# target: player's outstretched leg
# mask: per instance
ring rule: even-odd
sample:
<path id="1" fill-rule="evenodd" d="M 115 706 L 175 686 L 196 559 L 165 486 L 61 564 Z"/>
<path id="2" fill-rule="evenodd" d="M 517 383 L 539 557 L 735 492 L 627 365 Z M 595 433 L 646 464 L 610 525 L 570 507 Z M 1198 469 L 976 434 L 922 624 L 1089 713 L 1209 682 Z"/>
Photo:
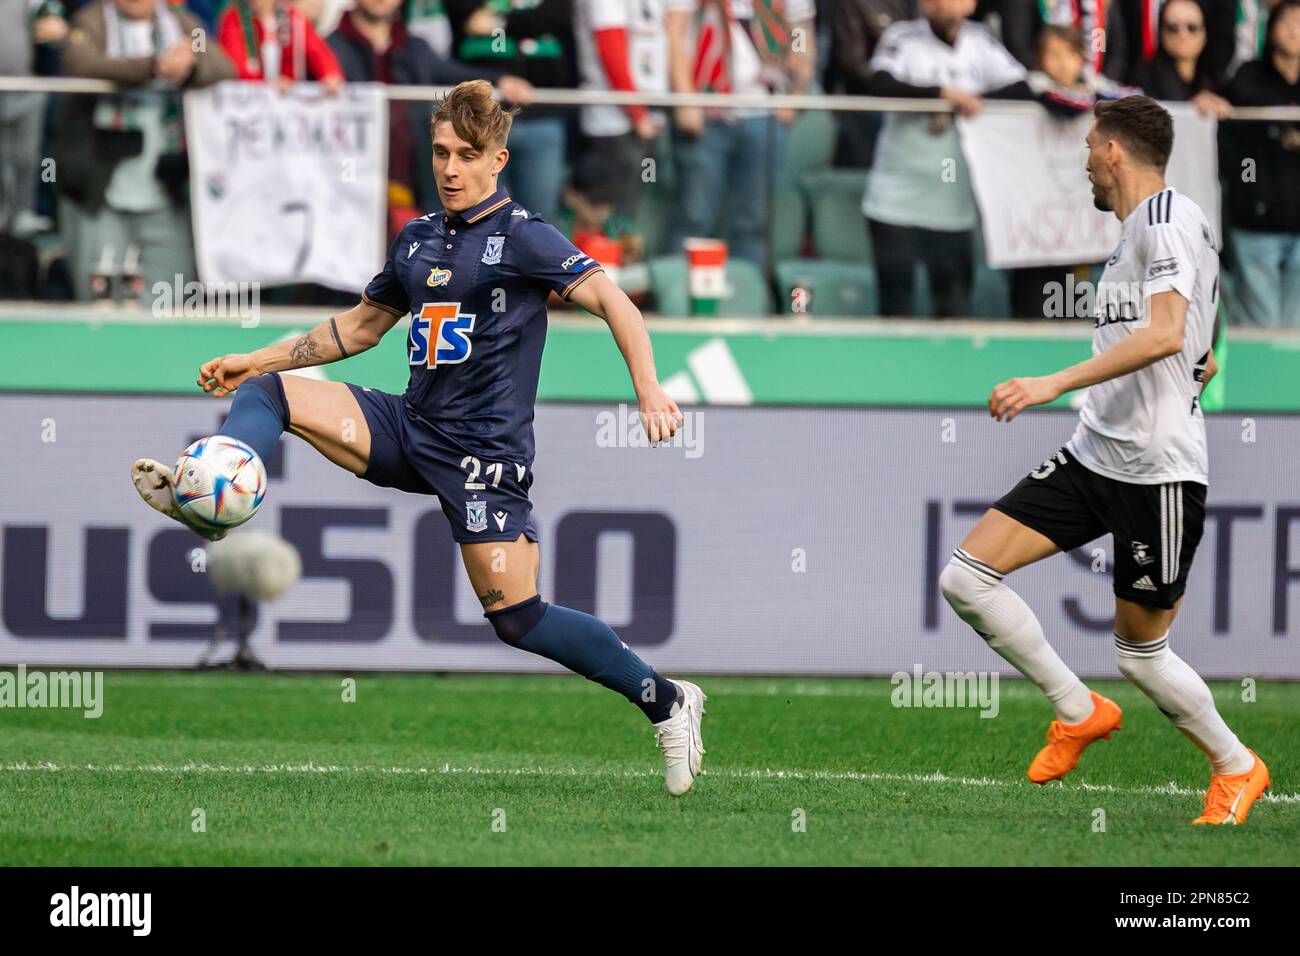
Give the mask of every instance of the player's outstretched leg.
<path id="1" fill-rule="evenodd" d="M 989 646 L 1043 691 L 1056 710 L 1056 719 L 1049 725 L 1046 744 L 1033 759 L 1026 775 L 1031 781 L 1042 784 L 1061 777 L 1075 766 L 1084 748 L 1120 729 L 1121 709 L 1112 701 L 1089 690 L 1065 664 L 1047 642 L 1041 624 L 1026 603 L 1003 582 L 1005 574 L 1055 553 L 1058 549 L 1050 540 L 998 511 L 989 511 L 958 549 L 938 579 L 942 592 L 954 611 L 984 639 Z"/>
<path id="2" fill-rule="evenodd" d="M 625 644 L 606 623 L 584 612 L 543 601 L 535 589 L 539 548 L 522 536 L 514 542 L 486 542 L 461 545 L 469 578 L 486 609 L 485 615 L 502 642 L 546 658 L 616 692 L 641 709 L 654 726 L 656 741 L 664 755 L 666 787 L 672 796 L 687 793 L 702 770 L 703 748 L 701 726 L 706 694 L 690 681 L 665 679 Z M 492 554 L 505 549 L 504 563 Z"/>
<path id="3" fill-rule="evenodd" d="M 1169 647 L 1168 630 L 1158 631 L 1172 617 L 1153 622 L 1160 636 L 1144 640 L 1151 632 L 1143 625 L 1158 612 L 1121 600 L 1117 602 L 1116 660 L 1121 673 L 1146 694 L 1180 731 L 1205 753 L 1212 766 L 1211 783 L 1206 794 L 1203 812 L 1193 824 L 1243 824 L 1253 803 L 1270 784 L 1269 770 L 1255 753 L 1243 745 L 1218 713 L 1210 690 L 1201 677 Z"/>

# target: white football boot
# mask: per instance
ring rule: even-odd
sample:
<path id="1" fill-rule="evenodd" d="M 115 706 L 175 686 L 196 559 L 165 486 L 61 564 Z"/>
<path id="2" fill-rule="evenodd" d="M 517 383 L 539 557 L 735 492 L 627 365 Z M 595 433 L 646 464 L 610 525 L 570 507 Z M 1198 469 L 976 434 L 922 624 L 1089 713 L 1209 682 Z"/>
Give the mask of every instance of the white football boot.
<path id="1" fill-rule="evenodd" d="M 676 715 L 654 725 L 656 741 L 664 755 L 666 788 L 671 795 L 680 796 L 691 790 L 695 779 L 702 771 L 702 757 L 705 752 L 702 744 L 701 723 L 707 697 L 700 688 L 690 681 L 670 681 L 683 691 L 683 702 Z"/>
<path id="2" fill-rule="evenodd" d="M 151 459 L 144 458 L 136 460 L 131 468 L 132 481 L 141 498 L 156 511 L 184 525 L 209 541 L 215 541 L 225 537 L 227 530 L 200 526 L 186 519 L 183 511 L 176 507 L 174 495 L 174 476 L 171 467 Z"/>

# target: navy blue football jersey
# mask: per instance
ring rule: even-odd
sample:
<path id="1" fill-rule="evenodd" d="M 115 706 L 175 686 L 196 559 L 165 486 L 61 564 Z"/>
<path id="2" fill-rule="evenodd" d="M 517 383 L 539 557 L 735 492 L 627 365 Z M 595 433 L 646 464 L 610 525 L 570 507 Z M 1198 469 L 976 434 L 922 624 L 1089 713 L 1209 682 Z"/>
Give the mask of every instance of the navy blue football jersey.
<path id="1" fill-rule="evenodd" d="M 412 315 L 407 347 L 411 376 L 404 396 L 407 413 L 428 422 L 481 456 L 531 463 L 534 454 L 533 423 L 535 401 L 546 330 L 546 301 L 551 290 L 566 298 L 576 286 L 601 267 L 543 219 L 534 216 L 499 189 L 482 202 L 460 214 L 432 213 L 408 222 L 394 242 L 384 268 L 364 290 L 363 301 L 399 315 Z"/>

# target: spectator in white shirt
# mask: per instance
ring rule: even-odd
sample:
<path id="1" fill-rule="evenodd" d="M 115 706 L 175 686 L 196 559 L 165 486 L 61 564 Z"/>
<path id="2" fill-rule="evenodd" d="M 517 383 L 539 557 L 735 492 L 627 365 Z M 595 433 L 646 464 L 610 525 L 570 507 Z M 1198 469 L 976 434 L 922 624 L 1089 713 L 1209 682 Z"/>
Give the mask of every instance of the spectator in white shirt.
<path id="1" fill-rule="evenodd" d="M 937 317 L 969 316 L 973 270 L 973 232 L 978 220 L 970 178 L 951 115 L 944 113 L 890 113 L 879 138 L 873 169 L 862 204 L 871 232 L 884 315 L 911 315 L 915 262 L 924 262 Z M 870 63 L 869 89 L 872 95 L 947 99 L 961 116 L 971 116 L 982 108 L 982 96 L 1032 97 L 1023 68 L 983 25 L 969 21 L 977 0 L 920 0 L 920 18 L 892 25 L 883 35 Z"/>

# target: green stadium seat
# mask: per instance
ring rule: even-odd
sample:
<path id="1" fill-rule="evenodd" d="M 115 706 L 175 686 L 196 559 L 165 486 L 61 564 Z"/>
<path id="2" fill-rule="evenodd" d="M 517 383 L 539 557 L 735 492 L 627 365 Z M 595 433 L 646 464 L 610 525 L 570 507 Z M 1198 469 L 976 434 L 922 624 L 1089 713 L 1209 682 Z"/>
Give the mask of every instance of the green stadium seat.
<path id="1" fill-rule="evenodd" d="M 773 195 L 769 227 L 769 236 L 772 261 L 779 261 L 796 258 L 801 253 L 808 222 L 808 210 L 805 197 L 800 190 L 786 186 L 779 186 Z"/>
<path id="2" fill-rule="evenodd" d="M 879 310 L 879 294 L 874 267 L 869 263 L 853 263 L 819 259 L 794 259 L 779 262 L 776 267 L 778 287 L 782 297 L 782 312 L 794 312 L 791 291 L 796 288 L 805 288 L 811 293 L 806 312 L 813 316 L 854 317 L 876 315 Z"/>
<path id="3" fill-rule="evenodd" d="M 829 168 L 833 158 L 837 133 L 835 120 L 832 114 L 826 111 L 802 111 L 798 119 L 789 130 L 784 154 L 778 175 L 778 187 L 797 187 L 804 175 Z"/>
<path id="4" fill-rule="evenodd" d="M 799 256 L 808 227 L 809 211 L 806 197 L 799 184 L 803 176 L 828 167 L 834 154 L 836 131 L 834 118 L 829 112 L 804 111 L 789 130 L 783 157 L 778 170 L 769 223 L 769 237 L 772 261 L 777 262 Z"/>
<path id="5" fill-rule="evenodd" d="M 861 209 L 868 171 L 855 169 L 825 169 L 805 174 L 800 181 L 800 187 L 808 202 L 812 213 L 814 248 L 819 259 L 866 264 L 873 263 L 869 233 Z"/>
<path id="6" fill-rule="evenodd" d="M 773 306 L 771 293 L 760 269 L 747 260 L 728 259 L 726 276 L 731 295 L 720 302 L 718 317 L 758 317 L 772 314 Z M 662 256 L 650 260 L 649 267 L 657 314 L 667 316 L 690 316 L 690 307 L 686 260 L 684 256 Z"/>

